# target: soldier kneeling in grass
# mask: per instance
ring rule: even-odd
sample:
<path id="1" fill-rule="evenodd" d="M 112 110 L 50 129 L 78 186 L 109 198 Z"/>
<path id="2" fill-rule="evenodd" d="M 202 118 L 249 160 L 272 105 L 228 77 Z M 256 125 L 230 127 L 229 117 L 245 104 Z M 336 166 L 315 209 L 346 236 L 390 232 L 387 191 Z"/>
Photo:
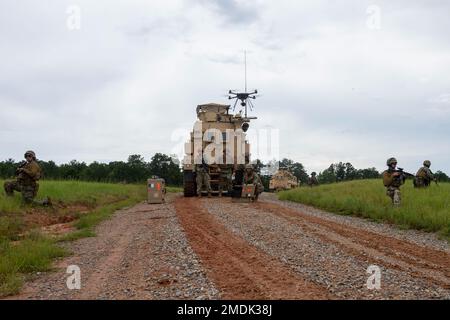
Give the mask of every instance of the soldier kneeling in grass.
<path id="1" fill-rule="evenodd" d="M 51 201 L 48 197 L 44 200 L 40 201 L 35 200 L 39 187 L 38 181 L 41 176 L 41 169 L 39 165 L 36 160 L 36 154 L 32 151 L 27 151 L 24 156 L 26 160 L 16 171 L 17 175 L 16 179 L 12 181 L 6 181 L 4 184 L 4 189 L 7 196 L 13 196 L 15 191 L 19 191 L 22 195 L 23 202 L 27 204 L 34 204 L 47 206 L 51 206 Z"/>

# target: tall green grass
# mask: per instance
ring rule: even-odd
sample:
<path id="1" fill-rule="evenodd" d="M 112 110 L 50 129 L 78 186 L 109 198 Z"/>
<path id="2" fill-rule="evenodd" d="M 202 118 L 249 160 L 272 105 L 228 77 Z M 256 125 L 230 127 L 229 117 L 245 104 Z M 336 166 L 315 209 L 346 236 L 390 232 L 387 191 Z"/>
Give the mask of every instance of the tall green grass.
<path id="1" fill-rule="evenodd" d="M 38 230 L 26 230 L 23 219 L 24 215 L 29 214 L 31 209 L 40 210 L 48 214 L 58 214 L 50 209 L 29 207 L 22 204 L 21 196 L 18 192 L 13 198 L 6 197 L 2 189 L 0 193 L 0 297 L 17 293 L 20 289 L 26 274 L 32 272 L 49 270 L 53 259 L 67 254 L 57 243 L 61 241 L 73 240 L 83 237 L 96 235 L 93 230 L 95 225 L 107 218 L 118 209 L 135 204 L 146 199 L 146 190 L 145 185 L 133 185 L 98 183 L 71 181 L 41 181 L 37 198 L 42 198 L 49 195 L 57 206 L 81 205 L 90 208 L 89 212 L 82 215 L 73 223 L 76 231 L 59 238 L 49 238 L 41 235 Z M 176 192 L 180 189 L 172 188 L 167 191 Z M 3 187 L 3 181 L 0 180 L 0 186 Z"/>
<path id="2" fill-rule="evenodd" d="M 344 215 L 353 215 L 396 224 L 406 228 L 418 229 L 433 232 L 438 232 L 450 240 L 450 183 L 442 183 L 437 187 L 434 183 L 427 189 L 414 189 L 410 179 L 401 187 L 402 203 L 398 209 L 393 207 L 390 199 L 386 194 L 386 190 L 380 180 L 359 180 L 334 184 L 323 185 L 312 188 L 304 187 L 279 193 L 279 199 L 302 203 Z"/>
<path id="3" fill-rule="evenodd" d="M 24 278 L 24 274 L 33 272 L 50 270 L 52 261 L 55 258 L 68 254 L 64 249 L 56 245 L 53 241 L 42 236 L 38 233 L 34 233 L 19 243 L 13 243 L 9 241 L 0 241 L 0 297 L 18 293 L 23 283 Z"/>
<path id="4" fill-rule="evenodd" d="M 137 194 L 141 199 L 145 199 L 145 186 L 139 185 L 117 184 L 100 183 L 73 181 L 41 181 L 37 198 L 42 198 L 49 196 L 54 201 L 60 201 L 66 204 L 82 204 L 90 206 L 102 205 L 108 203 L 131 197 Z M 0 212 L 6 213 L 23 212 L 23 208 L 21 200 L 21 196 L 18 192 L 14 198 L 6 197 L 2 189 L 0 193 Z M 3 185 L 4 181 L 0 180 L 0 185 L 3 190 Z"/>

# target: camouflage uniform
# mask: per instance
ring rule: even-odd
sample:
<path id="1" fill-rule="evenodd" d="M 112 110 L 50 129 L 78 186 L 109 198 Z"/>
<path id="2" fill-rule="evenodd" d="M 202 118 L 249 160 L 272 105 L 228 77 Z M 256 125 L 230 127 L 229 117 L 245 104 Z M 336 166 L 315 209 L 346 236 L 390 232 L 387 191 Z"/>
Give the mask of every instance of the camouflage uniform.
<path id="1" fill-rule="evenodd" d="M 392 164 L 397 162 L 395 158 L 390 158 L 387 162 L 389 169 L 383 172 L 383 185 L 387 188 L 386 193 L 391 199 L 394 206 L 399 206 L 401 203 L 401 198 L 400 185 L 404 184 L 404 180 L 403 176 L 397 174 L 395 170 L 395 166 L 391 167 Z"/>
<path id="2" fill-rule="evenodd" d="M 314 186 L 318 186 L 319 184 L 318 180 L 317 179 L 316 174 L 314 171 L 311 175 L 311 176 L 308 180 L 308 184 L 310 187 Z"/>
<path id="3" fill-rule="evenodd" d="M 221 195 L 222 191 L 225 191 L 230 192 L 232 189 L 232 169 L 230 168 L 226 169 L 222 169 L 220 172 L 220 180 L 222 181 L 219 186 L 219 195 Z"/>
<path id="4" fill-rule="evenodd" d="M 205 185 L 209 196 L 211 192 L 210 180 L 210 176 L 207 170 L 205 165 L 201 164 L 196 166 L 196 175 L 197 191 L 197 195 L 201 197 L 201 193 L 203 185 Z"/>
<path id="5" fill-rule="evenodd" d="M 42 201 L 38 201 L 34 200 L 37 194 L 39 187 L 38 181 L 41 176 L 41 169 L 37 162 L 35 157 L 34 152 L 29 151 L 25 154 L 28 155 L 29 154 L 33 156 L 32 160 L 28 162 L 23 165 L 17 170 L 18 174 L 16 180 L 10 181 L 6 181 L 4 184 L 4 189 L 7 196 L 13 196 L 14 191 L 21 192 L 22 196 L 24 202 L 30 204 L 47 204 L 48 200 Z"/>
<path id="6" fill-rule="evenodd" d="M 251 168 L 252 169 L 250 172 L 248 171 L 249 167 L 246 167 L 246 171 L 244 172 L 243 183 L 246 184 L 251 184 L 255 185 L 255 189 L 256 195 L 255 193 L 255 198 L 258 198 L 259 194 L 263 192 L 264 188 L 260 178 L 258 174 Z"/>
<path id="7" fill-rule="evenodd" d="M 423 163 L 424 166 L 419 169 L 414 180 L 414 186 L 418 188 L 427 187 L 430 185 L 431 181 L 435 179 L 435 178 L 432 172 L 429 167 L 431 166 L 431 162 L 427 160 Z"/>

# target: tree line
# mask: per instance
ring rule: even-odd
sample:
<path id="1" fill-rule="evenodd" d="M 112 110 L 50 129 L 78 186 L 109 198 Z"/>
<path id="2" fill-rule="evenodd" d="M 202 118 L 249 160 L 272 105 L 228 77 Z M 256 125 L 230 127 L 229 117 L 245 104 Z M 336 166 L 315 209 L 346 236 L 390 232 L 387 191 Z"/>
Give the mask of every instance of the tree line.
<path id="1" fill-rule="evenodd" d="M 381 173 L 374 168 L 360 169 L 355 169 L 351 163 L 347 162 L 347 163 L 340 162 L 338 163 L 332 164 L 325 170 L 319 173 L 318 177 L 319 183 L 330 183 L 353 180 L 360 179 L 364 179 L 381 178 Z M 434 174 L 438 181 L 443 182 L 450 182 L 450 177 L 441 171 L 434 172 Z M 415 174 L 415 172 L 412 173 Z"/>
<path id="2" fill-rule="evenodd" d="M 320 184 L 324 184 L 361 179 L 374 179 L 381 178 L 381 173 L 375 168 L 356 169 L 350 162 L 341 162 L 332 164 L 328 168 L 318 173 L 317 177 Z M 304 185 L 307 183 L 309 176 L 307 171 L 301 163 L 285 158 L 279 162 L 279 168 L 289 168 L 290 172 Z M 450 177 L 441 171 L 434 172 L 434 174 L 438 181 L 443 182 L 450 182 Z M 261 176 L 261 179 L 266 189 L 268 189 L 270 178 L 270 176 Z M 257 159 L 256 164 L 256 169 L 260 172 L 264 164 Z"/>
<path id="3" fill-rule="evenodd" d="M 52 161 L 46 161 L 38 160 L 43 172 L 43 179 L 58 180 L 78 180 L 100 182 L 127 183 L 140 183 L 146 181 L 146 179 L 154 175 L 164 178 L 168 185 L 179 186 L 183 185 L 183 175 L 178 163 L 170 156 L 160 153 L 156 153 L 147 163 L 141 155 L 130 155 L 126 162 L 122 161 L 115 161 L 107 163 L 93 162 L 90 164 L 73 160 L 68 163 L 59 165 Z M 318 173 L 318 177 L 319 183 L 324 184 L 360 179 L 367 179 L 380 178 L 382 174 L 374 168 L 356 169 L 350 162 L 340 162 L 332 164 L 326 169 Z M 307 183 L 309 175 L 304 166 L 300 163 L 293 160 L 284 158 L 279 163 L 279 167 L 284 168 L 288 168 L 298 179 L 303 185 Z M 21 163 L 10 159 L 5 161 L 0 162 L 0 178 L 7 179 L 14 177 L 17 168 Z M 440 182 L 450 182 L 450 178 L 446 174 L 441 171 L 437 171 L 435 175 Z M 254 165 L 257 171 L 261 172 L 265 164 L 259 160 L 255 160 Z M 268 189 L 270 176 L 261 174 L 261 179 L 265 187 Z"/>
<path id="4" fill-rule="evenodd" d="M 38 160 L 42 169 L 43 175 L 42 179 L 57 180 L 78 180 L 98 182 L 129 183 L 140 183 L 146 181 L 146 179 L 154 175 L 165 178 L 166 184 L 177 186 L 182 185 L 183 179 L 182 173 L 178 164 L 174 162 L 170 156 L 160 153 L 156 153 L 147 163 L 141 155 L 130 155 L 126 162 L 122 161 L 116 161 L 105 163 L 93 162 L 89 165 L 84 162 L 73 160 L 65 164 L 58 165 L 53 161 L 46 161 Z M 6 179 L 14 177 L 17 168 L 21 163 L 10 159 L 0 163 L 0 178 Z"/>

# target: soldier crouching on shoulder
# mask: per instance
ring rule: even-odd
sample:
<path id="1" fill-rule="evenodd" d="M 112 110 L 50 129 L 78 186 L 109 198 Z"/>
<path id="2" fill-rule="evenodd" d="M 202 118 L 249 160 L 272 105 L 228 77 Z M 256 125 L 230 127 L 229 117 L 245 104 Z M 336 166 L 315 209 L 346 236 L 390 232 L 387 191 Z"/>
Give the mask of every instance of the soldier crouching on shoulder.
<path id="1" fill-rule="evenodd" d="M 386 193 L 391 199 L 394 206 L 399 206 L 401 202 L 401 198 L 400 187 L 404 182 L 404 177 L 401 173 L 396 170 L 397 162 L 396 158 L 388 158 L 387 163 L 388 169 L 383 172 L 383 184 L 387 189 Z"/>
<path id="2" fill-rule="evenodd" d="M 264 190 L 264 189 L 263 185 L 259 176 L 255 171 L 252 164 L 247 164 L 245 167 L 243 182 L 245 184 L 251 184 L 255 186 L 255 200 L 257 200 L 259 196 Z"/>
<path id="3" fill-rule="evenodd" d="M 13 196 L 15 191 L 20 192 L 22 195 L 23 202 L 27 204 L 34 204 L 47 206 L 51 205 L 51 201 L 48 197 L 42 201 L 34 200 L 38 192 L 39 188 L 38 180 L 40 179 L 41 175 L 41 169 L 39 165 L 36 160 L 36 154 L 32 151 L 27 151 L 24 156 L 26 160 L 16 171 L 17 177 L 15 180 L 9 181 L 4 182 L 4 189 L 7 196 Z"/>

